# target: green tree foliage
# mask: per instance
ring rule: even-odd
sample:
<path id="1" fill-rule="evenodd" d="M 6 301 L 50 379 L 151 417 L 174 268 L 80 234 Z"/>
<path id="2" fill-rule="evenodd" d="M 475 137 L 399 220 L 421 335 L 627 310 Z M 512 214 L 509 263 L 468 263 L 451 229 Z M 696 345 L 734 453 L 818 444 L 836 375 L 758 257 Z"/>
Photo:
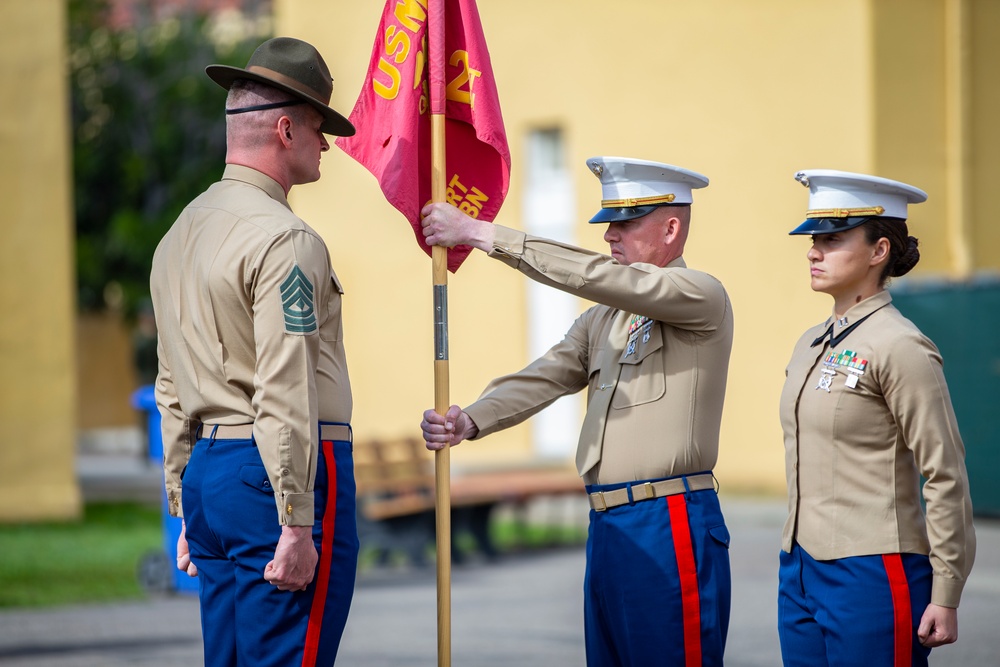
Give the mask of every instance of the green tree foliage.
<path id="1" fill-rule="evenodd" d="M 216 63 L 244 66 L 256 46 L 271 35 L 267 2 L 245 3 L 253 7 L 211 15 L 189 11 L 166 17 L 154 15 L 155 1 L 136 2 L 128 16 L 111 15 L 109 0 L 69 0 L 70 77 L 72 109 L 77 271 L 80 309 L 95 310 L 116 306 L 131 318 L 148 295 L 149 270 L 155 246 L 183 207 L 221 175 L 225 154 L 224 91 L 203 74 L 206 65 Z"/>

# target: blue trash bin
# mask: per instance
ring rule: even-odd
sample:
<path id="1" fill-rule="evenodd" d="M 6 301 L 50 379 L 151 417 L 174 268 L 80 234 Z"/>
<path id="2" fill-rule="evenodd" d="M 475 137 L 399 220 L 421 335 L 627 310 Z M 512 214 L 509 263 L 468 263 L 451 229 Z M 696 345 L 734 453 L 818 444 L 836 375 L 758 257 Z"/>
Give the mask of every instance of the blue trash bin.
<path id="1" fill-rule="evenodd" d="M 176 569 L 177 543 L 182 525 L 182 519 L 169 515 L 165 489 L 161 483 L 162 523 L 166 566 L 171 572 L 174 591 L 198 594 L 198 580 Z M 148 437 L 148 453 L 150 460 L 158 466 L 163 466 L 163 446 L 161 428 L 161 418 L 156 405 L 153 385 L 145 385 L 132 394 L 132 407 L 145 412 L 147 417 Z"/>

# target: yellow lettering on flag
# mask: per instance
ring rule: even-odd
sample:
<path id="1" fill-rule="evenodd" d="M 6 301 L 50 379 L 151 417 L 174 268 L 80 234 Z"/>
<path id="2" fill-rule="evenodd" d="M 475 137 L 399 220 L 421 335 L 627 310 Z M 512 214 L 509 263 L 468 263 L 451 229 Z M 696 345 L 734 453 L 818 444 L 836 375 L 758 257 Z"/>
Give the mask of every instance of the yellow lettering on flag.
<path id="1" fill-rule="evenodd" d="M 446 201 L 471 217 L 478 218 L 483 206 L 490 198 L 478 188 L 474 186 L 470 188 L 462 184 L 459 179 L 457 172 L 451 179 L 446 189 Z"/>
<path id="2" fill-rule="evenodd" d="M 417 51 L 414 60 L 413 89 L 416 89 L 424 81 L 422 76 L 426 62 L 427 42 L 427 35 L 425 34 L 421 42 L 420 50 Z"/>
<path id="3" fill-rule="evenodd" d="M 421 24 L 425 22 L 427 17 L 426 10 L 427 4 L 426 0 L 400 0 L 395 7 L 394 14 L 401 24 L 415 34 L 419 29 Z"/>
<path id="4" fill-rule="evenodd" d="M 416 34 L 426 20 L 427 0 L 401 0 L 395 6 L 393 14 L 400 25 L 387 25 L 384 35 L 384 54 L 379 61 L 378 69 L 389 77 L 390 84 L 372 79 L 372 87 L 375 93 L 387 100 L 394 100 L 398 95 L 401 76 L 397 65 L 405 62 L 410 53 L 411 47 L 410 36 L 400 28 L 404 28 Z M 417 55 L 414 74 L 414 88 L 418 86 L 424 62 L 423 48 Z M 396 65 L 389 61 L 385 56 L 390 56 Z"/>
<path id="5" fill-rule="evenodd" d="M 397 31 L 395 26 L 391 25 L 387 27 L 385 35 L 386 54 L 394 56 L 394 61 L 398 64 L 404 62 L 409 52 L 410 46 L 410 38 L 403 30 Z"/>
<path id="6" fill-rule="evenodd" d="M 450 57 L 449 64 L 453 66 L 461 66 L 462 70 L 447 84 L 446 95 L 447 100 L 468 104 L 474 107 L 475 96 L 473 90 L 474 80 L 483 73 L 470 67 L 468 51 L 462 50 L 456 50 Z M 463 90 L 462 86 L 468 84 L 468 90 Z"/>
<path id="7" fill-rule="evenodd" d="M 399 70 L 383 57 L 379 61 L 379 70 L 389 76 L 391 84 L 387 85 L 377 80 L 373 77 L 372 84 L 374 92 L 384 99 L 389 100 L 395 99 L 399 92 L 400 76 Z"/>
<path id="8" fill-rule="evenodd" d="M 471 192 L 466 197 L 466 201 L 480 210 L 489 198 L 488 196 L 476 187 L 472 187 Z"/>

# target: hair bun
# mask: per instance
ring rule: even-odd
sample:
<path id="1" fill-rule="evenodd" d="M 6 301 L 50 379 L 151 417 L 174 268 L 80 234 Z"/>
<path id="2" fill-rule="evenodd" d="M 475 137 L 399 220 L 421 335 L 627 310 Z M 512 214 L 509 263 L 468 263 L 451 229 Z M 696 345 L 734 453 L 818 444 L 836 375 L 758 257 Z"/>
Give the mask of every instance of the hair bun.
<path id="1" fill-rule="evenodd" d="M 912 236 L 908 236 L 905 250 L 896 261 L 892 271 L 892 277 L 897 277 L 902 276 L 909 272 L 918 262 L 920 258 L 920 253 L 918 247 L 919 244 L 918 239 Z"/>

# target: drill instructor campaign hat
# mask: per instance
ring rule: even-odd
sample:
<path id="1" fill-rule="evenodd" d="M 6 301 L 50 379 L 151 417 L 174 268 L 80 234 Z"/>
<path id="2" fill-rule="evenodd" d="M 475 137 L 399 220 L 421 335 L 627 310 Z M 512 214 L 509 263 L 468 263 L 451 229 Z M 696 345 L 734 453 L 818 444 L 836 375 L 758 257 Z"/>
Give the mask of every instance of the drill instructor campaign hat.
<path id="1" fill-rule="evenodd" d="M 346 118 L 328 106 L 332 95 L 333 81 L 327 65 L 315 47 L 298 39 L 286 37 L 278 37 L 269 40 L 260 45 L 251 56 L 245 69 L 230 66 L 214 64 L 206 67 L 206 74 L 219 85 L 228 90 L 236 79 L 246 79 L 268 85 L 288 93 L 311 105 L 324 117 L 321 132 L 337 136 L 354 136 L 355 128 Z M 272 105 L 261 105 L 239 109 L 229 109 L 226 113 L 236 113 L 291 105 L 288 103 L 279 103 Z"/>
<path id="2" fill-rule="evenodd" d="M 693 171 L 667 164 L 631 158 L 604 156 L 587 159 L 586 164 L 602 183 L 602 209 L 590 219 L 589 223 L 600 223 L 632 220 L 646 215 L 659 206 L 683 206 L 692 204 L 692 190 L 705 187 L 709 182 L 708 178 Z"/>
<path id="3" fill-rule="evenodd" d="M 862 224 L 870 218 L 883 218 L 904 221 L 908 218 L 908 204 L 925 202 L 928 196 L 923 190 L 904 183 L 876 176 L 834 170 L 814 169 L 798 171 L 794 178 L 809 189 L 809 201 L 805 221 L 788 234 L 793 235 L 820 235 L 849 230 Z"/>

